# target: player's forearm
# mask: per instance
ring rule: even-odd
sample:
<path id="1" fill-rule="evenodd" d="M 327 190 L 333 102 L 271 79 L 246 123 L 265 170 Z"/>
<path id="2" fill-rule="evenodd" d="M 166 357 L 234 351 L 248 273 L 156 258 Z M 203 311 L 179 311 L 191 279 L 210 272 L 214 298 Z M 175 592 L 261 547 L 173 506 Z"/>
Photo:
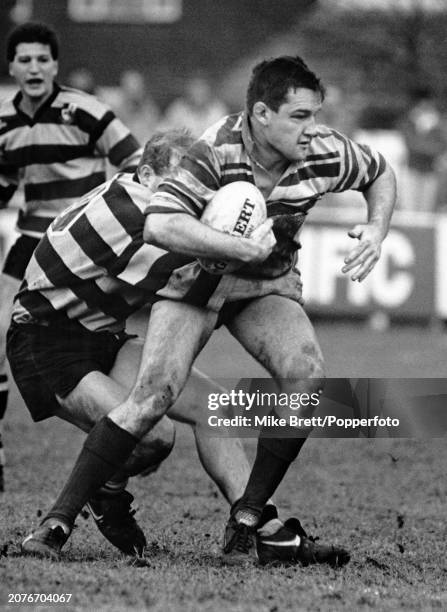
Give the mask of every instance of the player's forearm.
<path id="1" fill-rule="evenodd" d="M 257 246 L 255 241 L 232 236 L 216 230 L 202 223 L 190 215 L 182 213 L 153 213 L 148 215 L 146 220 L 143 238 L 148 243 L 175 252 L 195 257 L 210 258 L 219 258 L 247 263 L 256 259 L 257 253 Z"/>
<path id="2" fill-rule="evenodd" d="M 364 193 L 364 196 L 367 202 L 368 212 L 368 225 L 374 225 L 379 231 L 383 241 L 388 231 L 392 214 L 396 200 L 396 181 L 394 172 L 390 166 L 388 165 L 384 172 L 374 181 Z"/>

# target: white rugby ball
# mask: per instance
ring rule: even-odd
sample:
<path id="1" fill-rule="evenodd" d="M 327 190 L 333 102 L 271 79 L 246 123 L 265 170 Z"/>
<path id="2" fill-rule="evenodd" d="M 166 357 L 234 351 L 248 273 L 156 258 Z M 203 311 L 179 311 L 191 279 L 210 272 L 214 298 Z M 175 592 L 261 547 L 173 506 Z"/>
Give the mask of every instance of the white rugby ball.
<path id="1" fill-rule="evenodd" d="M 236 237 L 250 238 L 254 230 L 266 220 L 267 216 L 266 204 L 263 196 L 259 189 L 253 184 L 245 181 L 236 181 L 220 188 L 207 205 L 200 220 L 207 225 L 213 228 Z M 212 274 L 221 274 L 233 272 L 243 265 L 242 263 L 200 258 L 198 261 L 203 269 Z"/>

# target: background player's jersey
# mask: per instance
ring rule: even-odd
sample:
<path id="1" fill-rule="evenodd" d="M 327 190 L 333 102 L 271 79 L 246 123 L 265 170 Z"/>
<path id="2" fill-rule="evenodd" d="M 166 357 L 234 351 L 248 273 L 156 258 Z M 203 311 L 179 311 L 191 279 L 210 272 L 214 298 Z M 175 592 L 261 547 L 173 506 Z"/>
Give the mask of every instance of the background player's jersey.
<path id="1" fill-rule="evenodd" d="M 106 179 L 106 161 L 122 170 L 135 170 L 142 150 L 136 140 L 109 108 L 94 97 L 77 90 L 61 87 L 56 84 L 52 94 L 31 118 L 19 108 L 21 93 L 17 93 L 14 98 L 3 101 L 0 105 L 0 207 L 6 205 L 21 181 L 24 188 L 24 203 L 19 213 L 17 228 L 23 234 L 40 238 L 54 218 L 64 209 Z"/>
<path id="2" fill-rule="evenodd" d="M 312 140 L 305 161 L 291 163 L 276 184 L 267 186 L 266 200 L 268 217 L 275 217 L 273 229 L 278 243 L 271 258 L 259 266 L 260 275 L 273 277 L 284 273 L 294 265 L 292 253 L 300 245 L 293 235 L 301 227 L 304 216 L 325 193 L 349 190 L 364 190 L 385 170 L 386 162 L 382 156 L 365 145 L 358 144 L 331 128 L 319 124 L 317 134 Z M 240 113 L 227 117 L 208 129 L 184 157 L 174 174 L 162 183 L 151 201 L 148 212 L 183 212 L 200 218 L 206 206 L 220 187 L 235 181 L 246 181 L 256 184 L 263 192 L 262 177 L 268 174 L 265 170 L 259 172 L 259 165 L 253 154 L 255 148 L 245 113 Z"/>

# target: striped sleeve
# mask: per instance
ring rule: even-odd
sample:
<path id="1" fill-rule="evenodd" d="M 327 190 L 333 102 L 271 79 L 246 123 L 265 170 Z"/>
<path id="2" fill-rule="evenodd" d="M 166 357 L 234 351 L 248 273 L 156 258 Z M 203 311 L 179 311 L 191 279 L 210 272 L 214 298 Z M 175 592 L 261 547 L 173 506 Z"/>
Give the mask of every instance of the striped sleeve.
<path id="1" fill-rule="evenodd" d="M 168 253 L 163 249 L 144 243 L 143 238 L 144 216 L 142 211 L 144 207 L 145 190 L 137 183 L 128 181 L 125 185 L 119 180 L 115 180 L 96 202 L 85 211 L 69 229 L 74 244 L 82 244 L 82 250 L 96 268 L 105 271 L 111 277 L 148 293 L 153 294 L 167 283 L 174 267 L 180 267 L 193 260 L 189 257 Z M 76 252 L 72 246 L 70 256 Z"/>
<path id="2" fill-rule="evenodd" d="M 136 139 L 109 107 L 91 96 L 85 96 L 81 99 L 83 107 L 78 110 L 78 118 L 79 126 L 89 134 L 89 145 L 94 148 L 100 157 L 107 157 L 112 165 L 123 171 L 130 172 L 135 171 L 143 149 Z"/>
<path id="3" fill-rule="evenodd" d="M 111 120 L 105 125 L 97 139 L 95 145 L 101 156 L 107 157 L 112 165 L 116 167 L 121 171 L 130 172 L 135 171 L 142 153 L 142 149 L 135 138 L 119 119 L 115 117 L 111 111 L 109 111 L 112 116 Z"/>
<path id="4" fill-rule="evenodd" d="M 140 197 L 141 185 L 134 183 L 135 189 L 130 181 L 124 185 L 127 176 L 119 175 L 110 183 L 110 187 L 104 191 L 99 193 L 99 197 L 94 198 L 86 210 L 70 228 L 70 232 L 77 244 L 82 244 L 83 251 L 98 269 L 104 270 L 113 276 L 118 276 L 120 272 L 124 270 L 136 251 L 143 245 L 142 229 L 144 225 L 144 217 L 141 206 L 137 205 L 136 200 Z"/>
<path id="5" fill-rule="evenodd" d="M 198 140 L 191 148 L 168 179 L 161 184 L 146 208 L 146 214 L 155 213 L 169 213 L 182 212 L 200 218 L 205 207 L 219 188 L 221 180 L 221 171 L 220 164 L 213 146 L 203 140 Z"/>
<path id="6" fill-rule="evenodd" d="M 19 175 L 18 170 L 10 166 L 2 166 L 0 162 L 0 209 L 5 208 L 15 192 L 17 188 L 19 179 Z"/>
<path id="7" fill-rule="evenodd" d="M 368 188 L 385 170 L 387 163 L 382 155 L 378 152 L 365 145 L 356 143 L 347 137 L 333 130 L 335 145 L 339 151 L 341 160 L 340 169 L 338 176 L 334 178 L 333 186 L 328 191 L 340 192 L 348 190 L 355 190 L 362 191 Z"/>

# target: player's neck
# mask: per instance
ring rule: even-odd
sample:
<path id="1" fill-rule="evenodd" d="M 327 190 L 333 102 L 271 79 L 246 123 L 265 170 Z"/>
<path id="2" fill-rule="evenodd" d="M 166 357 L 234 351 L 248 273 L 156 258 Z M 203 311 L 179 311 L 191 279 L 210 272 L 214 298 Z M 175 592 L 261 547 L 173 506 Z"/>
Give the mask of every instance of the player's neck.
<path id="1" fill-rule="evenodd" d="M 51 90 L 45 95 L 41 97 L 33 97 L 22 95 L 22 97 L 19 105 L 21 110 L 26 114 L 31 117 L 35 115 L 38 110 L 52 94 L 53 90 Z"/>
<path id="2" fill-rule="evenodd" d="M 252 125 L 252 136 L 254 144 L 254 154 L 257 162 L 263 166 L 271 175 L 280 177 L 284 173 L 285 169 L 289 166 L 290 162 L 284 158 L 281 154 L 268 143 L 261 130 L 257 129 L 256 126 Z"/>

